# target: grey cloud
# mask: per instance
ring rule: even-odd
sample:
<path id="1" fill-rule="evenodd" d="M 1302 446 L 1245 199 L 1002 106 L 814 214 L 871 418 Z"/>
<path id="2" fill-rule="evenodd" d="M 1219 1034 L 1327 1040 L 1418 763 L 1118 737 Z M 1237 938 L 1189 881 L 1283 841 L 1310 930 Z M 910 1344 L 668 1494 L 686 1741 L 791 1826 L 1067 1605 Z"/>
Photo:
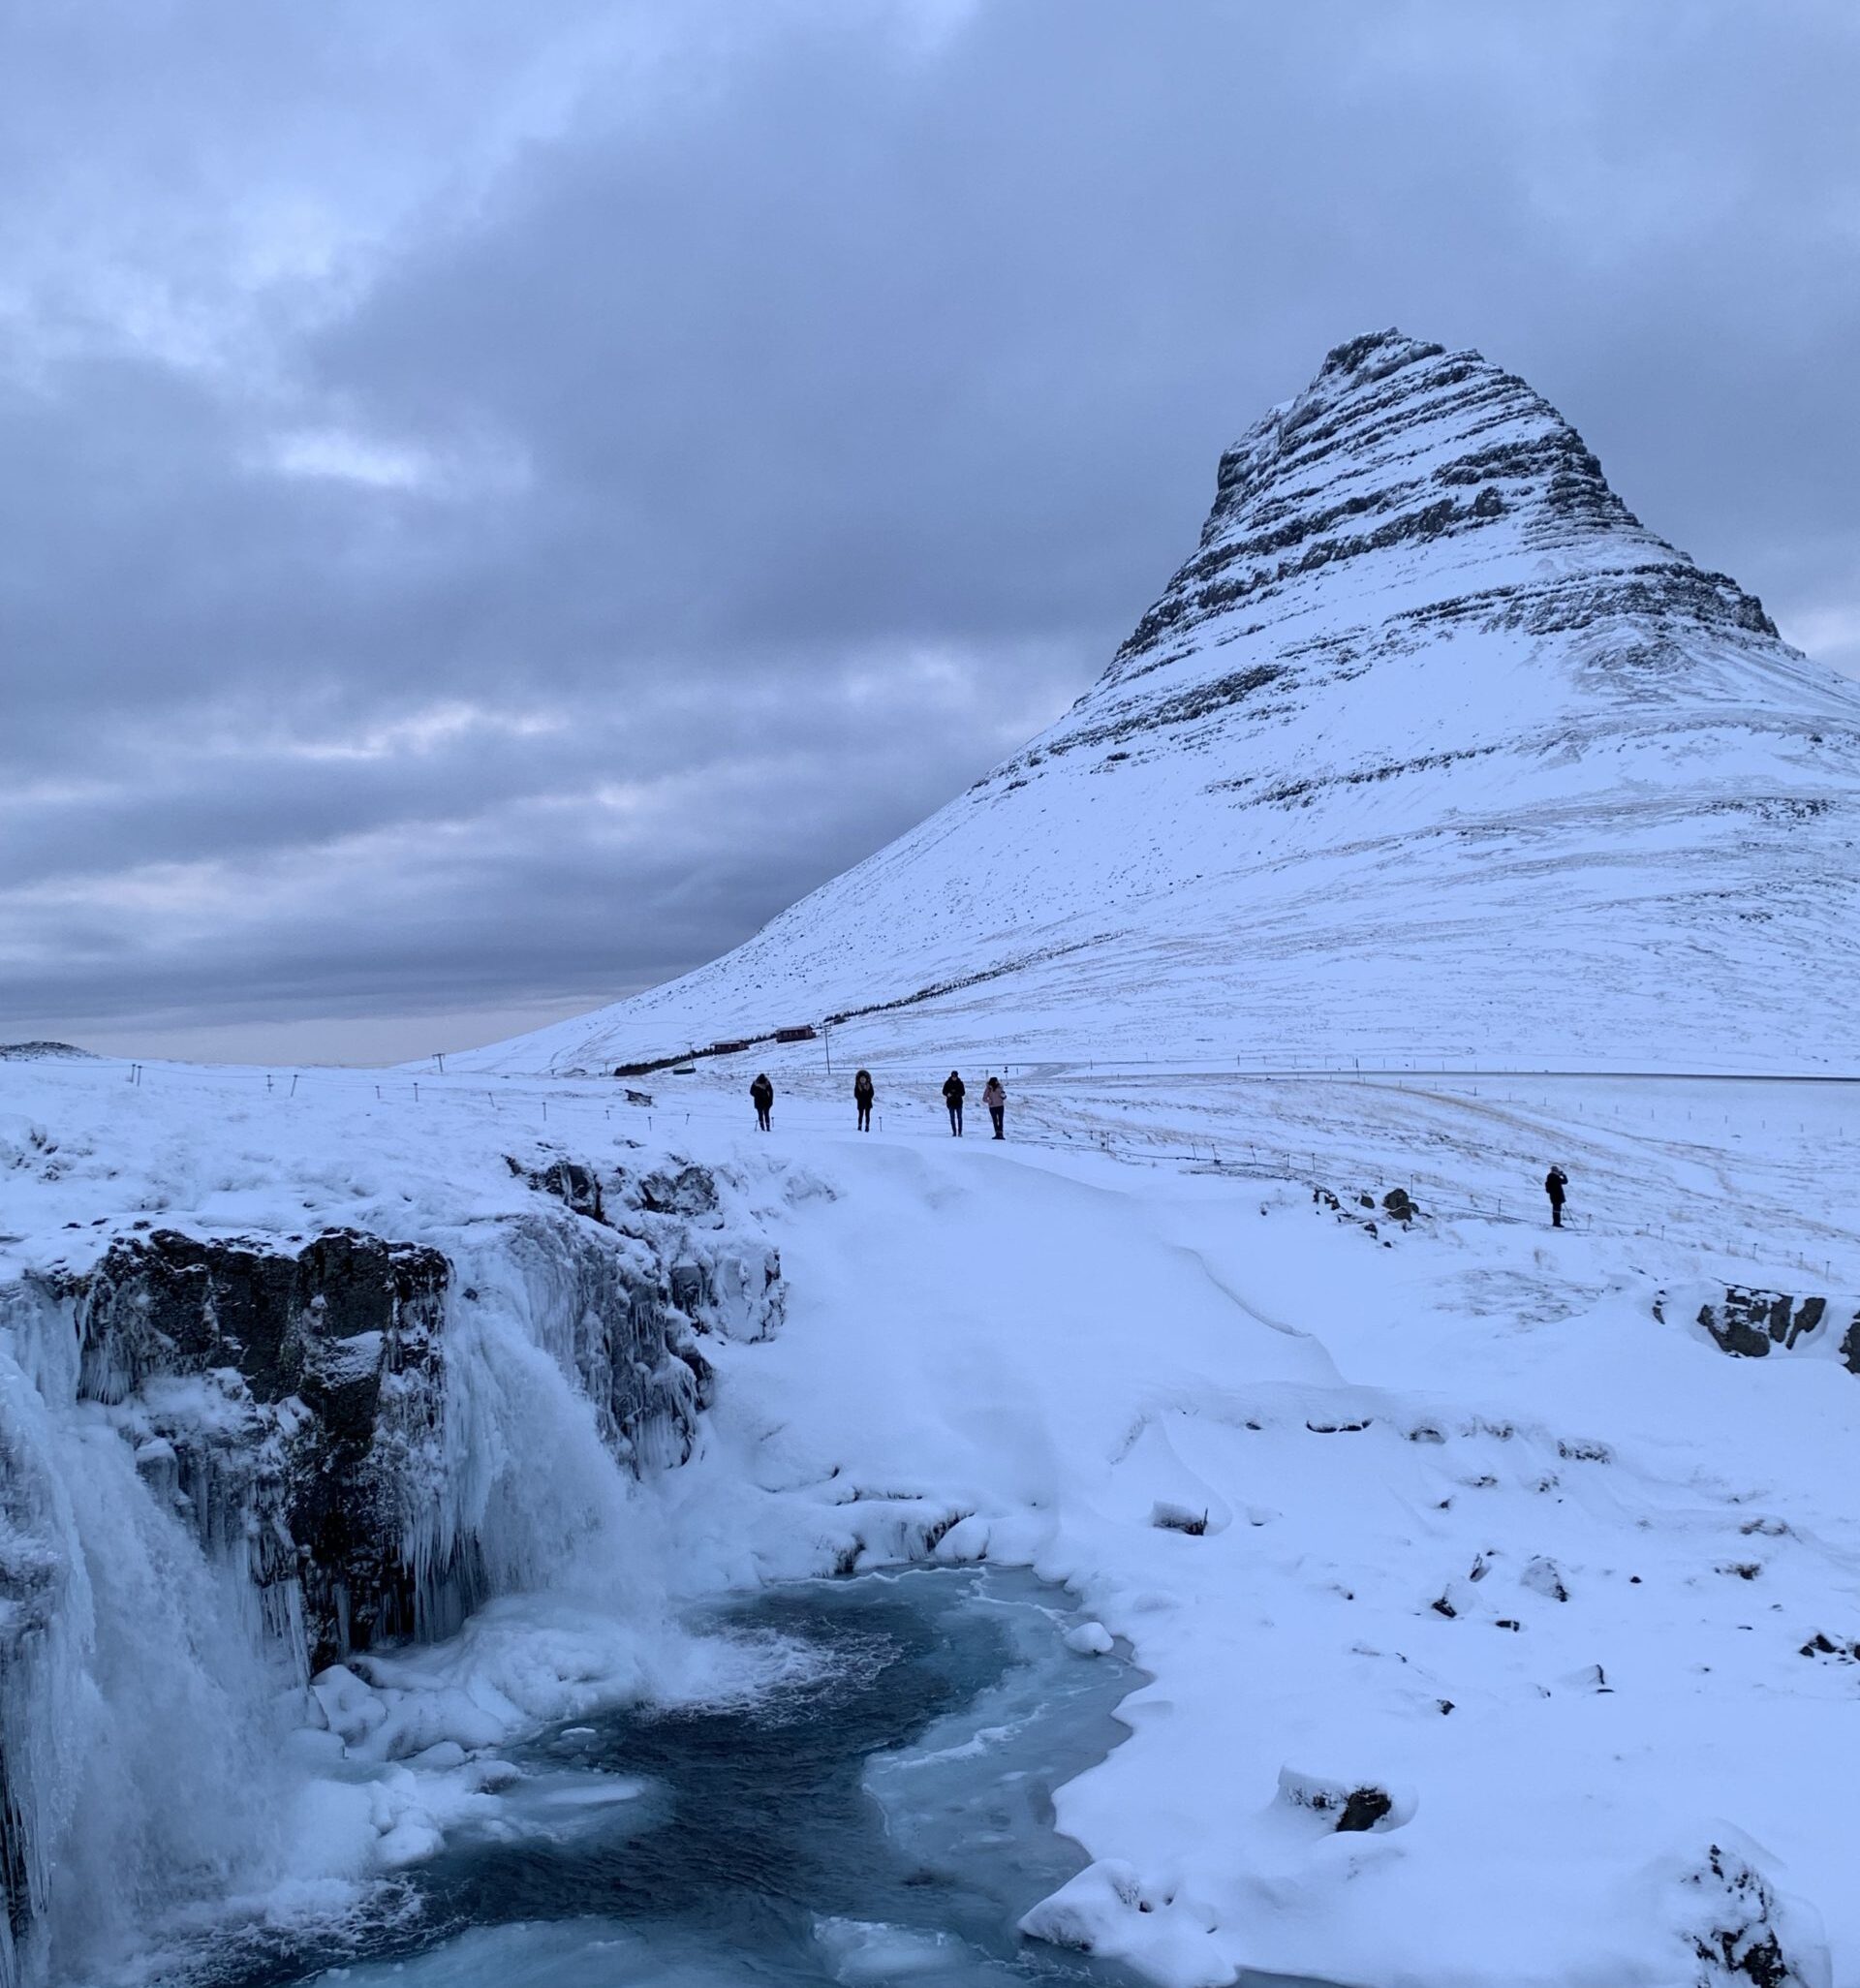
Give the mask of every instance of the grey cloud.
<path id="1" fill-rule="evenodd" d="M 43 21 L 0 48 L 1 169 L 22 194 L 0 236 L 22 279 L 22 362 L 0 380 L 0 1033 L 186 1034 L 195 1046 L 329 1016 L 326 1041 L 368 1054 L 408 1015 L 559 1013 L 697 964 L 951 793 L 1085 686 L 1193 540 L 1221 446 L 1352 330 L 1387 323 L 1491 352 L 1560 402 L 1642 515 L 1858 670 L 1854 212 L 1860 208 L 1860 23 L 1844 5 L 1296 8 L 1004 0 L 911 32 L 912 7 L 584 8 L 346 8 L 277 17 L 192 0 L 158 16 L 129 8 L 118 52 Z M 345 433 L 441 467 L 411 488 L 277 470 L 281 437 Z"/>

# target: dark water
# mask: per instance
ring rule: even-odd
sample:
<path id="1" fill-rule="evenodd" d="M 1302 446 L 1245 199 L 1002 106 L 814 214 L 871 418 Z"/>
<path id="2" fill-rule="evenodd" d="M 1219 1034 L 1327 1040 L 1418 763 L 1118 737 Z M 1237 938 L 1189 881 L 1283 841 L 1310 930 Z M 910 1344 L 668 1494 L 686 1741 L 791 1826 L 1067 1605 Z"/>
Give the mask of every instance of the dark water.
<path id="1" fill-rule="evenodd" d="M 1013 1922 L 1084 1861 L 1051 1827 L 1051 1789 L 1103 1755 L 1122 1734 L 1109 1713 L 1135 1676 L 1118 1658 L 1079 1658 L 1061 1639 L 1073 1618 L 1030 1576 L 924 1570 L 773 1591 L 724 1620 L 733 1631 L 776 1635 L 805 1654 L 792 1681 L 748 1702 L 654 1714 L 621 1710 L 549 1732 L 510 1757 L 524 1775 L 507 1793 L 498 1821 L 454 1844 L 415 1878 L 420 1910 L 332 1967 L 303 1954 L 241 1975 L 243 1988 L 311 1979 L 381 1988 L 593 1988 L 596 1983 L 763 1983 L 853 1988 L 906 1980 L 936 1988 L 1127 1981 L 1120 1970 L 1019 1937 Z"/>

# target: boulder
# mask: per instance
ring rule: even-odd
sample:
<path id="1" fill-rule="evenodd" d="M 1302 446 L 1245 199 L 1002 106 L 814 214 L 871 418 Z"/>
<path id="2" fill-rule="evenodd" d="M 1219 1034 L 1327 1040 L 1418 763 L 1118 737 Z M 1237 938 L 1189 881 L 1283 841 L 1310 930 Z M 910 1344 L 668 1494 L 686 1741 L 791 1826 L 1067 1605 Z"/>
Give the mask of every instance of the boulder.
<path id="1" fill-rule="evenodd" d="M 527 1177 L 532 1186 L 560 1199 L 574 1212 L 597 1222 L 606 1221 L 600 1178 L 593 1168 L 574 1160 L 558 1159 L 542 1170 L 530 1172 Z"/>
<path id="2" fill-rule="evenodd" d="M 1752 1287 L 1727 1286 L 1720 1300 L 1709 1299 L 1700 1306 L 1696 1322 L 1708 1332 L 1722 1351 L 1743 1357 L 1765 1357 L 1775 1348 L 1790 1351 L 1818 1331 L 1826 1317 L 1829 1301 L 1824 1295 L 1795 1296 Z M 1854 1335 L 1851 1331 L 1842 1349 L 1844 1357 Z M 1663 1316 L 1663 1306 L 1656 1301 L 1656 1316 Z"/>

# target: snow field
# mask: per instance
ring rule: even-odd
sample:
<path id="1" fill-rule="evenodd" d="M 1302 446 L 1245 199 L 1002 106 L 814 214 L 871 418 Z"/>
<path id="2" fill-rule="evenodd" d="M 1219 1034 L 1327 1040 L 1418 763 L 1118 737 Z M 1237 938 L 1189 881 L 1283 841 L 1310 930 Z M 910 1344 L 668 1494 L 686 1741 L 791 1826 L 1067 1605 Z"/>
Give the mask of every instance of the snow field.
<path id="1" fill-rule="evenodd" d="M 1059 1818 L 1098 1861 L 1034 1926 L 1184 1983 L 1225 1980 L 1237 1966 L 1346 1981 L 1659 1982 L 1693 1978 L 1692 1938 L 1752 1923 L 1736 1858 L 1773 1889 L 1767 1919 L 1811 1976 L 1855 1979 L 1860 1921 L 1847 1901 L 1841 1780 L 1824 1765 L 1860 1736 L 1860 1673 L 1841 1627 L 1827 1655 L 1804 1650 L 1825 1622 L 1860 1622 L 1860 1562 L 1841 1488 L 1860 1409 L 1856 1382 L 1826 1358 L 1730 1361 L 1654 1297 L 1666 1283 L 1710 1275 L 1683 1243 L 1468 1219 L 1370 1237 L 1295 1189 L 1081 1156 L 797 1138 L 805 1194 L 788 1225 L 793 1301 L 781 1342 L 726 1351 L 727 1387 L 699 1464 L 661 1486 L 681 1530 L 733 1541 L 724 1570 L 739 1582 L 920 1552 L 1030 1562 L 1132 1642 L 1157 1683 L 1126 1703 L 1133 1739 L 1065 1792 Z M 1390 1813 L 1370 1831 L 1338 1833 L 1334 1819 L 1355 1788 L 1384 1790 Z"/>
<path id="2" fill-rule="evenodd" d="M 1780 1087 L 1237 1079 L 1162 1072 L 1010 1074 L 1009 1145 L 946 1137 L 927 1072 L 879 1072 L 884 1134 L 852 1134 L 849 1075 L 811 1072 L 812 1046 L 778 1062 L 775 1133 L 759 1136 L 735 1082 L 656 1087 L 652 1136 L 607 1086 L 422 1078 L 419 1104 L 371 1076 L 307 1072 L 294 1098 L 252 1073 L 42 1064 L 0 1074 L 0 1285 L 60 1260 L 81 1268 L 130 1221 L 286 1237 L 342 1222 L 468 1252 L 479 1223 L 534 1204 L 503 1158 L 544 1150 L 638 1168 L 683 1150 L 733 1180 L 733 1215 L 779 1243 L 791 1294 L 784 1332 L 763 1344 L 708 1343 L 720 1387 L 694 1462 L 635 1488 L 603 1462 L 592 1419 L 518 1300 L 521 1266 L 475 1260 L 491 1323 L 457 1354 L 479 1409 L 465 1503 L 521 1585 L 445 1645 L 380 1655 L 318 1681 L 311 1727 L 270 1756 L 238 1736 L 275 1718 L 277 1680 L 240 1684 L 246 1626 L 204 1569 L 139 1604 L 150 1527 L 170 1543 L 113 1431 L 55 1410 L 56 1374 L 16 1365 L 9 1398 L 49 1443 L 103 1444 L 102 1507 L 73 1519 L 81 1563 L 119 1622 L 92 1650 L 145 1649 L 161 1709 L 121 1680 L 97 1686 L 112 1720 L 143 1723 L 151 1756 L 110 1770 L 162 1785 L 175 1760 L 200 1782 L 194 1815 L 232 1821 L 211 1791 L 245 1772 L 279 1826 L 241 1860 L 221 1841 L 222 1899 L 262 1919 L 388 1909 L 383 1883 L 460 1830 L 532 1827 L 497 1754 L 514 1734 L 619 1698 L 760 1690 L 795 1653 L 692 1637 L 680 1611 L 754 1583 L 923 1558 L 1020 1563 L 1069 1584 L 1105 1633 L 1129 1637 L 1153 1681 L 1125 1704 L 1131 1740 L 1061 1792 L 1058 1817 L 1094 1862 L 1028 1923 L 1179 1983 L 1225 1981 L 1240 1967 L 1349 1982 L 1661 1983 L 1708 1978 L 1693 1942 L 1773 1927 L 1807 1982 L 1860 1981 L 1860 1922 L 1845 1871 L 1843 1756 L 1860 1735 L 1860 1540 L 1844 1495 L 1860 1385 L 1817 1346 L 1756 1362 L 1725 1358 L 1668 1295 L 1734 1279 L 1853 1294 L 1860 1267 L 1842 1214 L 1859 1170 L 1849 1118 L 1826 1092 Z M 1589 1229 L 1551 1234 L 1534 1186 L 1549 1157 L 1568 1165 Z M 1438 1183 L 1455 1197 L 1406 1231 L 1354 1198 L 1402 1185 L 1428 1210 Z M 1364 1789 L 1387 1797 L 1370 1828 L 1338 1832 L 1344 1804 Z"/>

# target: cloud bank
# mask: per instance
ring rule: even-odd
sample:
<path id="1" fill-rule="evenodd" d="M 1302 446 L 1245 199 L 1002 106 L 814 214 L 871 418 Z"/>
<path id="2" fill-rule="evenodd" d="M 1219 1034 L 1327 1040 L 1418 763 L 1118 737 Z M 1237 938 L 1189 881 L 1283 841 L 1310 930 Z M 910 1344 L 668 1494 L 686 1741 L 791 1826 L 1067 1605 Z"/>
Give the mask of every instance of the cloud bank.
<path id="1" fill-rule="evenodd" d="M 1860 346 L 1860 19 L 1844 5 L 1235 7 L 1046 0 L 857 6 L 344 4 L 279 14 L 210 0 L 156 11 L 109 1 L 78 17 L 30 10 L 0 30 L 0 1032 L 155 1053 L 383 1059 L 465 1043 L 605 1001 L 699 963 L 946 799 L 1085 688 L 1194 539 L 1222 445 L 1352 332 L 1385 324 L 1487 352 L 1538 385 L 1585 432 L 1627 501 L 1662 534 L 1758 591 L 1790 638 L 1858 674 Z"/>

